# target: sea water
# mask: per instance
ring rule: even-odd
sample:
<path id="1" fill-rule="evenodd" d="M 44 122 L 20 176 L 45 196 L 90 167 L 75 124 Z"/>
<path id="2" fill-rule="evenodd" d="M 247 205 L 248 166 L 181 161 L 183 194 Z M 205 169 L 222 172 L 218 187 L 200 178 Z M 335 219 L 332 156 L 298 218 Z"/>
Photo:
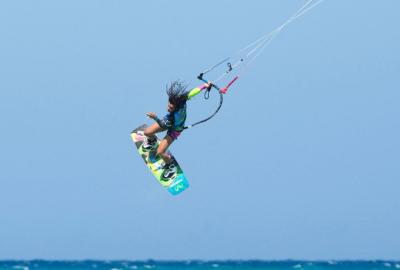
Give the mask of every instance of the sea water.
<path id="1" fill-rule="evenodd" d="M 9 260 L 7 261 L 0 261 L 0 270 L 6 269 L 13 270 L 79 270 L 87 269 L 102 270 L 152 270 L 224 270 L 276 270 L 300 270 L 304 269 L 311 270 L 340 270 L 344 269 L 353 270 L 400 270 L 400 261 L 290 261 L 198 261 L 155 261 L 151 260 L 147 261 L 99 261 L 95 260 L 75 261 L 46 261 L 42 260 L 22 261 L 17 261 Z"/>

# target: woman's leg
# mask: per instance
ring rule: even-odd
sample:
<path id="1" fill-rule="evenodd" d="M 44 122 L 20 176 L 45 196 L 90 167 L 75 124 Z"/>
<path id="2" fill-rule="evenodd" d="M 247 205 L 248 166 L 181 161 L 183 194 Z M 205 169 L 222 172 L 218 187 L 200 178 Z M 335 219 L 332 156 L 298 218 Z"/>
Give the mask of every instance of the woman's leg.
<path id="1" fill-rule="evenodd" d="M 157 133 L 164 131 L 157 122 L 156 122 L 151 125 L 152 126 L 147 127 L 144 131 L 144 135 L 148 137 L 152 137 Z"/>
<path id="2" fill-rule="evenodd" d="M 167 150 L 169 146 L 173 143 L 174 139 L 171 136 L 167 135 L 161 141 L 157 149 L 157 155 L 158 155 L 163 159 L 166 164 L 168 164 L 170 163 L 172 159 L 170 155 L 166 153 Z"/>
<path id="3" fill-rule="evenodd" d="M 153 124 L 145 129 L 144 132 L 145 137 L 142 146 L 142 150 L 147 151 L 153 151 L 157 143 L 157 138 L 155 135 L 156 133 L 164 131 L 164 129 L 162 129 L 158 123 L 153 123 Z"/>

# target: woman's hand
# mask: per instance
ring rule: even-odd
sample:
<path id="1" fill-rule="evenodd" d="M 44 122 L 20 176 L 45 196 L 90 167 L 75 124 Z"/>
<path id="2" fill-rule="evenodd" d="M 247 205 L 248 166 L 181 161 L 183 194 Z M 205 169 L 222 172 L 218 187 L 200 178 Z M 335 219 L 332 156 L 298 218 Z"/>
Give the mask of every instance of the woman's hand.
<path id="1" fill-rule="evenodd" d="M 205 83 L 205 88 L 208 90 L 210 90 L 213 85 L 212 82 L 208 81 L 208 83 Z"/>
<path id="2" fill-rule="evenodd" d="M 152 119 L 156 119 L 157 117 L 157 115 L 156 114 L 152 112 L 149 112 L 145 114 L 147 115 L 147 116 Z"/>

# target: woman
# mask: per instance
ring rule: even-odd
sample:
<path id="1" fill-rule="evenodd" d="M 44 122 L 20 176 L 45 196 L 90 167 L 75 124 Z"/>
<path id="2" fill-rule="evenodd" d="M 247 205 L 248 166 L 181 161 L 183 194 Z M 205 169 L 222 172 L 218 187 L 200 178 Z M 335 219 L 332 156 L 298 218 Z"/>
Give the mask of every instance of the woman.
<path id="1" fill-rule="evenodd" d="M 167 152 L 168 147 L 178 138 L 184 129 L 186 117 L 186 101 L 195 96 L 205 89 L 209 89 L 212 85 L 210 82 L 195 88 L 190 91 L 186 91 L 187 86 L 182 84 L 180 81 L 175 81 L 167 88 L 168 100 L 168 108 L 167 106 L 168 113 L 160 120 L 155 113 L 149 111 L 146 115 L 155 121 L 155 123 L 145 129 L 144 134 L 146 136 L 141 148 L 145 151 L 150 151 L 148 160 L 155 161 L 157 156 L 160 156 L 164 162 L 162 167 L 164 170 L 162 175 L 164 179 L 169 179 L 174 176 L 177 170 L 172 156 L 170 156 Z M 163 131 L 167 131 L 166 136 L 161 141 L 154 152 L 157 141 L 155 134 Z"/>

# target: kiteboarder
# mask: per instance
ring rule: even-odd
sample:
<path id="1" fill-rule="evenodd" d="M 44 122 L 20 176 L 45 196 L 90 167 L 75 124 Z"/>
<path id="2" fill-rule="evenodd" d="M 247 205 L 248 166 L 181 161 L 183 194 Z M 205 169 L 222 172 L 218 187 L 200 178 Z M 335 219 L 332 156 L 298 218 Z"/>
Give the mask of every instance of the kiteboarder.
<path id="1" fill-rule="evenodd" d="M 185 128 L 186 112 L 186 101 L 199 94 L 202 90 L 207 89 L 209 90 L 213 84 L 209 82 L 204 84 L 189 91 L 186 90 L 187 86 L 179 81 L 174 81 L 167 87 L 168 103 L 167 109 L 168 113 L 161 119 L 152 111 L 145 114 L 156 122 L 146 128 L 144 132 L 145 138 L 142 147 L 143 151 L 149 151 L 148 159 L 153 162 L 157 156 L 161 157 L 163 161 L 163 177 L 167 179 L 171 178 L 176 172 L 177 169 L 174 163 L 173 157 L 168 154 L 167 151 L 168 147 L 177 139 Z M 157 142 L 157 138 L 155 134 L 163 131 L 167 131 L 167 133 L 161 141 L 156 150 Z"/>

